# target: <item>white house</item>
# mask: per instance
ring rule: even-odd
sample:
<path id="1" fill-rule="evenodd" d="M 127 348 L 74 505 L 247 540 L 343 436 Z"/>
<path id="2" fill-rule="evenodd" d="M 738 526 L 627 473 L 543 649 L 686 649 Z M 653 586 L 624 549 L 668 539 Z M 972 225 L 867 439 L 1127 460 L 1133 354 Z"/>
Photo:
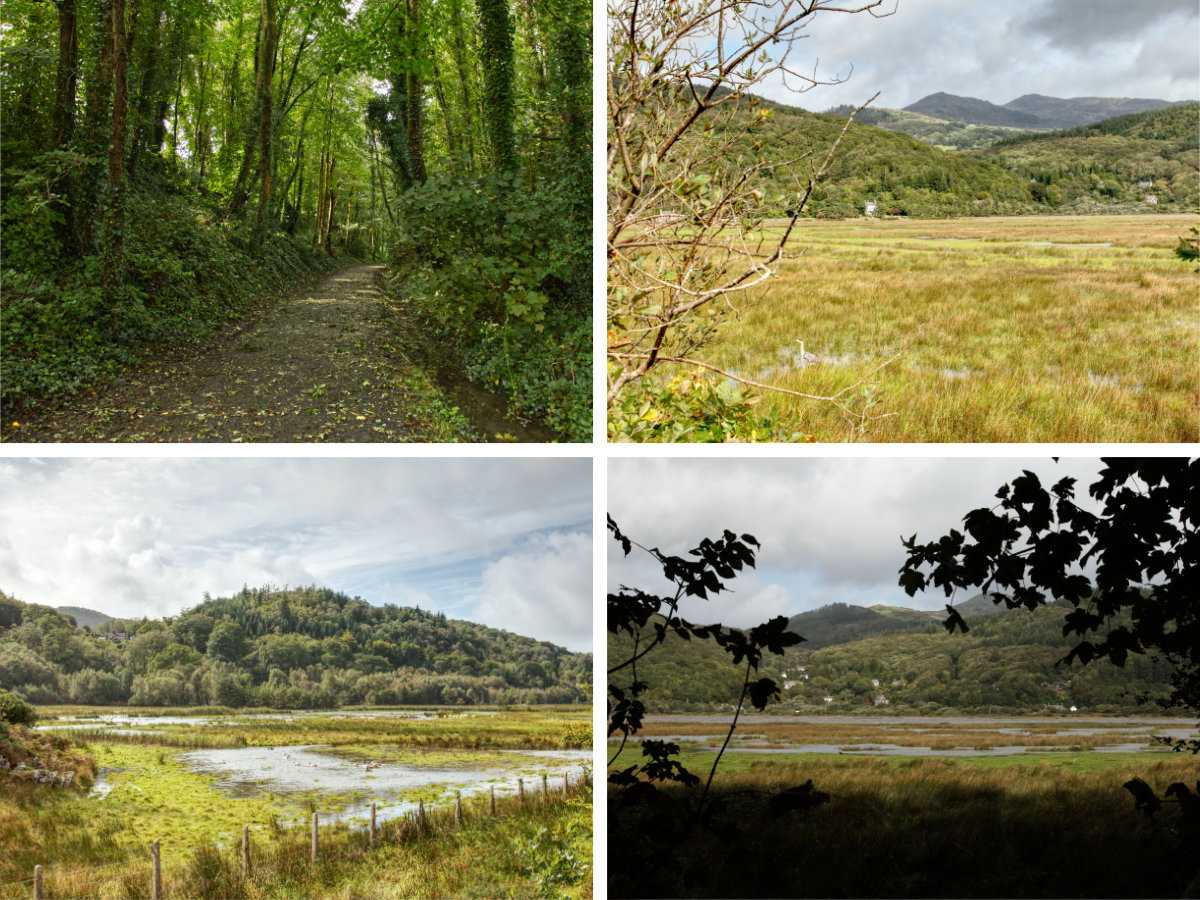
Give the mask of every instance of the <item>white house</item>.
<path id="1" fill-rule="evenodd" d="M 877 207 L 876 201 L 872 200 L 867 200 L 865 203 L 865 215 L 870 216 L 874 215 Z"/>

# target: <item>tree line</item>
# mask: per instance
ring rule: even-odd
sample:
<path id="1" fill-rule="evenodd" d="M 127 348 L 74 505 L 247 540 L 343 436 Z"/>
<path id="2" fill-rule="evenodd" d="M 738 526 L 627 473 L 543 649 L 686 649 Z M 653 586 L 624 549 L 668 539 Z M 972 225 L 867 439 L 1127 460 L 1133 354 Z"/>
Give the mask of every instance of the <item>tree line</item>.
<path id="1" fill-rule="evenodd" d="M 584 702 L 591 679 L 591 657 L 544 642 L 414 608 L 372 605 L 361 599 L 318 587 L 288 589 L 247 587 L 233 597 L 211 598 L 173 618 L 114 620 L 102 629 L 77 628 L 73 617 L 0 594 L 0 684 L 28 702 L 165 706 L 210 704 L 234 707 L 329 708 L 345 705 L 560 703 Z"/>

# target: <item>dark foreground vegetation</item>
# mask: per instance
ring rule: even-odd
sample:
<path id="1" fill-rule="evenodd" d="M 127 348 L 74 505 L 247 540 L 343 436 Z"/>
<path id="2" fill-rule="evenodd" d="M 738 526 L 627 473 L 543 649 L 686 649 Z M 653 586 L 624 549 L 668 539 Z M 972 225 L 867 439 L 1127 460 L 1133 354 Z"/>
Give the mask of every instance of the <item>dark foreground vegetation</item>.
<path id="1" fill-rule="evenodd" d="M 317 0 L 245 0 L 221 4 L 156 0 L 6 2 L 0 20 L 5 36 L 2 91 L 3 393 L 6 425 L 30 409 L 96 386 L 160 346 L 206 340 L 220 324 L 308 273 L 352 258 L 392 263 L 394 288 L 418 313 L 410 323 L 472 378 L 503 395 L 519 417 L 542 420 L 562 439 L 590 434 L 590 117 L 590 5 L 564 0 L 510 9 L 506 0 L 350 4 Z"/>
<path id="2" fill-rule="evenodd" d="M 330 708 L 346 705 L 545 703 L 583 703 L 591 677 L 591 654 L 572 653 L 555 645 L 414 608 L 382 607 L 323 588 L 268 589 L 245 589 L 231 598 L 211 598 L 178 616 L 163 620 L 113 620 L 96 630 L 76 627 L 74 619 L 45 606 L 24 603 L 0 594 L 0 683 L 28 702 L 158 706 L 218 705 L 227 707 Z"/>
<path id="3" fill-rule="evenodd" d="M 1071 772 L 1064 754 L 1051 754 L 1031 760 L 862 759 L 810 756 L 788 763 L 756 759 L 741 771 L 721 774 L 710 796 L 710 812 L 697 821 L 689 818 L 700 790 L 670 787 L 648 802 L 610 795 L 609 897 L 1179 897 L 1197 875 L 1197 836 L 1184 837 L 1178 809 L 1166 809 L 1151 819 L 1135 811 L 1133 798 L 1120 785 L 1136 774 L 1161 793 L 1171 782 L 1196 782 L 1197 764 L 1192 756 L 1127 757 L 1097 771 Z M 809 780 L 817 787 L 817 798 L 805 809 L 772 799 Z"/>

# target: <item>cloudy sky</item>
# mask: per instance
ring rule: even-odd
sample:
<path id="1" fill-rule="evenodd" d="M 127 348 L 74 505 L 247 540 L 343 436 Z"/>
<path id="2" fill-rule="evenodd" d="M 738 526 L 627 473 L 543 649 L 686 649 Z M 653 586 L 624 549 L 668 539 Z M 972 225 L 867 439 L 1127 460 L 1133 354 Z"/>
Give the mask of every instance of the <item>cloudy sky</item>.
<path id="1" fill-rule="evenodd" d="M 1066 475 L 1078 478 L 1080 506 L 1089 506 L 1086 489 L 1103 464 L 1098 460 L 1052 459 L 729 459 L 614 459 L 609 462 L 608 511 L 629 538 L 672 555 L 685 555 L 705 537 L 719 537 L 724 529 L 753 535 L 762 543 L 757 566 L 732 582 L 733 591 L 706 602 L 693 599 L 684 615 L 695 621 L 718 621 L 737 626 L 754 625 L 776 615 L 790 615 L 834 602 L 942 609 L 944 594 L 927 592 L 911 599 L 897 586 L 897 574 L 905 558 L 900 539 L 916 533 L 919 539 L 932 540 L 961 525 L 963 515 L 973 508 L 995 505 L 995 490 L 1028 468 L 1048 486 Z M 611 538 L 607 549 L 609 591 L 622 584 L 663 592 L 668 585 L 647 555 L 636 551 L 627 559 Z"/>
<path id="2" fill-rule="evenodd" d="M 808 73 L 819 59 L 818 75 L 825 79 L 854 73 L 847 83 L 796 96 L 776 82 L 760 91 L 772 99 L 820 111 L 841 103 L 861 104 L 877 91 L 883 92 L 874 105 L 900 109 L 938 90 L 1003 104 L 1027 93 L 1064 97 L 1090 96 L 1151 98 L 1167 100 L 1200 99 L 1200 23 L 1197 0 L 885 0 L 883 10 L 896 12 L 887 18 L 872 18 L 866 14 L 819 13 L 808 28 L 808 37 L 798 43 L 791 58 L 797 69 Z"/>
<path id="3" fill-rule="evenodd" d="M 198 604 L 204 592 L 227 596 L 244 586 L 319 584 L 380 604 L 414 605 L 582 650 L 591 650 L 592 508 L 591 459 L 184 459 L 180 458 L 8 459 L 0 462 L 0 590 L 27 602 L 92 608 L 118 616 L 164 616 Z"/>

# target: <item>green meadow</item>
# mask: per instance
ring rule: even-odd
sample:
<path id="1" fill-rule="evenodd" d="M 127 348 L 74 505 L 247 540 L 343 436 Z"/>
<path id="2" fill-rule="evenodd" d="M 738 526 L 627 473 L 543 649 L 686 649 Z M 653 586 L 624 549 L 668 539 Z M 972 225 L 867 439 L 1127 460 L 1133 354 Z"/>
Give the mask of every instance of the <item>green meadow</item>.
<path id="1" fill-rule="evenodd" d="M 75 757 L 78 789 L 55 788 L 14 777 L 0 799 L 0 897 L 31 897 L 34 866 L 43 866 L 46 897 L 148 897 L 151 841 L 161 842 L 164 897 L 391 897 L 591 895 L 591 785 L 578 761 L 591 742 L 590 710 L 567 707 L 538 710 L 371 710 L 369 714 L 242 715 L 226 710 L 188 722 L 170 714 L 155 720 L 132 711 L 133 723 L 87 720 L 114 710 L 43 707 L 39 734 Z M 196 761 L 209 756 L 247 761 L 255 775 L 234 777 Z M 240 850 L 243 825 L 250 828 L 252 871 L 243 877 Z M 318 814 L 320 851 L 316 864 L 310 857 L 311 814 Z M 366 826 L 370 802 L 377 801 L 378 823 L 374 849 Z M 463 822 L 454 822 L 453 789 L 462 789 Z M 426 807 L 423 821 L 414 813 L 418 801 Z M 516 778 L 521 778 L 525 797 L 516 796 Z M 570 788 L 564 791 L 562 773 L 569 770 Z M 569 755 L 536 756 L 570 749 Z M 495 812 L 488 787 L 495 786 Z"/>
<path id="2" fill-rule="evenodd" d="M 767 392 L 761 404 L 818 441 L 949 442 L 1190 442 L 1200 440 L 1200 296 L 1194 265 L 1179 261 L 1173 250 L 1196 216 L 1150 216 L 1004 217 L 941 220 L 865 219 L 802 222 L 791 239 L 777 276 L 746 301 L 740 316 L 728 318 L 702 358 L 735 376 L 809 395 L 841 395 L 840 405 Z M 803 362 L 800 343 L 817 361 Z"/>

